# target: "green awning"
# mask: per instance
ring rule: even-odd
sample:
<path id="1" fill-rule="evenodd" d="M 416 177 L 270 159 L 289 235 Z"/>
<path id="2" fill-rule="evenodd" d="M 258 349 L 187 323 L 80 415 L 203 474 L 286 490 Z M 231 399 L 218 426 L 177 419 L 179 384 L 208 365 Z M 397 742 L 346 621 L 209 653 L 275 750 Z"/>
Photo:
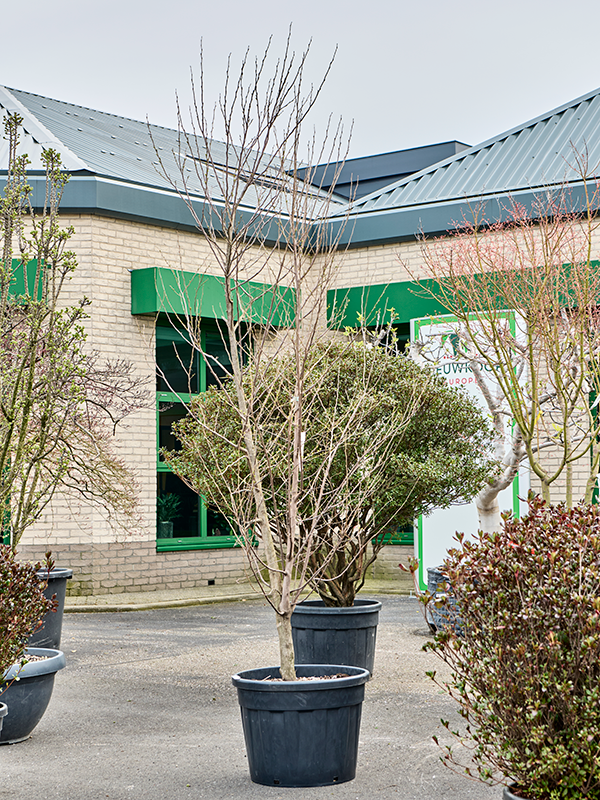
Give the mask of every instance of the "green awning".
<path id="1" fill-rule="evenodd" d="M 328 290 L 327 302 L 329 326 L 338 329 L 348 326 L 356 326 L 360 319 L 365 326 L 386 325 L 390 320 L 393 312 L 395 323 L 408 323 L 411 319 L 446 313 L 447 309 L 430 295 L 424 287 L 429 285 L 435 291 L 435 283 L 431 281 L 424 281 L 423 286 L 411 281 Z"/>
<path id="2" fill-rule="evenodd" d="M 162 268 L 147 268 L 131 271 L 131 311 L 132 315 L 164 313 L 180 316 L 191 316 L 218 319 L 225 319 L 225 302 L 224 279 L 214 276 Z M 239 281 L 235 288 L 236 318 L 249 322 L 284 327 L 293 324 L 295 317 L 295 292 L 293 288 L 276 286 L 250 281 Z"/>

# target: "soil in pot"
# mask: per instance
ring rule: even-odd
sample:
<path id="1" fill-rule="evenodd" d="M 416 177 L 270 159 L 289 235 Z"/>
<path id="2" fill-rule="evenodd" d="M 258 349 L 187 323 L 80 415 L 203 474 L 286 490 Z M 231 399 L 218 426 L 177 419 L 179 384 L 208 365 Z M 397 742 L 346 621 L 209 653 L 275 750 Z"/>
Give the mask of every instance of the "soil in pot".
<path id="1" fill-rule="evenodd" d="M 298 664 L 346 664 L 367 669 L 372 674 L 374 664 L 377 627 L 381 602 L 369 599 L 356 599 L 353 606 L 345 608 L 325 606 L 322 600 L 313 600 L 305 601 L 297 605 L 291 617 L 295 656 Z"/>
<path id="2" fill-rule="evenodd" d="M 526 795 L 519 794 L 515 794 L 512 792 L 519 792 L 518 787 L 514 785 L 508 787 L 504 787 L 503 794 L 503 800 L 527 800 Z"/>
<path id="3" fill-rule="evenodd" d="M 232 680 L 238 692 L 251 779 L 258 784 L 294 787 L 324 786 L 349 781 L 355 777 L 364 686 L 369 677 L 367 669 L 337 665 L 297 665 L 296 670 L 299 677 L 311 677 L 344 673 L 348 677 L 293 682 L 264 680 L 281 676 L 278 667 L 249 670 L 233 676 Z"/>

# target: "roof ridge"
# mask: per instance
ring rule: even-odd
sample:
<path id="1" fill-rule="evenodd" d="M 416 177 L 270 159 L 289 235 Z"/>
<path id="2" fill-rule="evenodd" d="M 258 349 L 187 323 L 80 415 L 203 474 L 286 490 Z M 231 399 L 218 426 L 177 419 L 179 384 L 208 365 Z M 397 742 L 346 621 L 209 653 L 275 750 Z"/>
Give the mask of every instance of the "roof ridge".
<path id="1" fill-rule="evenodd" d="M 169 127 L 150 122 L 149 120 L 141 120 L 105 111 L 87 106 L 82 106 L 78 104 L 63 100 L 46 96 L 20 89 L 15 89 L 5 86 L 3 88 L 10 92 L 17 92 L 41 100 L 47 100 L 56 103 L 94 113 L 100 114 L 117 119 L 144 125 L 149 125 L 154 128 L 161 129 L 173 132 L 178 130 L 177 128 Z"/>

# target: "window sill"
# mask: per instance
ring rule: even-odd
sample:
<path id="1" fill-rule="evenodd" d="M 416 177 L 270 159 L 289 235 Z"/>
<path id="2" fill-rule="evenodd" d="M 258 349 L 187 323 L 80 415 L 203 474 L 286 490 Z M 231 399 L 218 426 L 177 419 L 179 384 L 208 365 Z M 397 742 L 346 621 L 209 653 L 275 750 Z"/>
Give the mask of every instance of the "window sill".
<path id="1" fill-rule="evenodd" d="M 171 539 L 158 539 L 156 543 L 156 548 L 157 552 L 162 552 L 188 550 L 221 549 L 236 547 L 240 546 L 238 541 L 233 537 L 218 537 L 206 538 L 196 537 L 177 538 L 175 537 Z"/>

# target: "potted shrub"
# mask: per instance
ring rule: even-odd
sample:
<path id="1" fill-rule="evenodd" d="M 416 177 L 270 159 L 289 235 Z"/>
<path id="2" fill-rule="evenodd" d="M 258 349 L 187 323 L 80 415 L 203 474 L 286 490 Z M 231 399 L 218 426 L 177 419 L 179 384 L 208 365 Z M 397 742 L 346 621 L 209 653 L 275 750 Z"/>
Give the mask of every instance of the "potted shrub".
<path id="1" fill-rule="evenodd" d="M 372 422 L 380 432 L 381 451 L 374 454 L 381 480 L 370 493 L 356 498 L 357 506 L 362 502 L 353 533 L 333 560 L 329 555 L 339 522 L 330 519 L 320 546 L 311 555 L 315 576 L 310 585 L 321 598 L 305 600 L 295 607 L 292 622 L 297 663 L 341 663 L 362 666 L 373 671 L 379 602 L 355 597 L 364 584 L 367 570 L 378 556 L 389 532 L 410 523 L 419 515 L 474 496 L 491 465 L 479 456 L 486 444 L 486 424 L 473 403 L 461 393 L 455 394 L 433 373 L 418 366 L 406 355 L 387 348 L 363 346 L 360 342 L 342 342 L 330 348 L 325 359 L 317 350 L 314 360 L 316 365 L 307 393 L 316 393 L 323 416 L 305 438 L 304 474 L 311 477 L 316 473 L 323 438 L 328 435 L 327 421 L 335 404 L 335 413 L 344 414 L 360 382 L 367 389 L 374 404 Z M 345 468 L 351 470 L 371 445 L 363 440 L 343 454 Z M 396 427 L 392 442 L 387 441 L 388 427 L 397 424 L 388 412 L 389 402 L 404 412 L 405 425 Z M 342 488 L 347 474 L 341 469 L 330 473 L 328 490 L 334 493 Z"/>
<path id="2" fill-rule="evenodd" d="M 45 711 L 51 696 L 55 673 L 65 665 L 64 654 L 58 650 L 26 647 L 31 632 L 41 625 L 41 621 L 45 614 L 55 609 L 56 601 L 45 596 L 45 583 L 40 581 L 37 572 L 41 565 L 18 563 L 11 547 L 7 545 L 0 545 L 0 676 L 0 697 L 4 708 L 0 710 L 0 717 L 4 723 L 0 732 L 0 744 L 17 742 L 27 738 Z M 47 570 L 53 566 L 47 563 Z"/>
<path id="3" fill-rule="evenodd" d="M 172 493 L 157 496 L 157 511 L 158 533 L 159 538 L 172 538 L 173 534 L 173 520 L 179 516 L 181 501 L 179 497 Z"/>
<path id="4" fill-rule="evenodd" d="M 519 521 L 506 516 L 498 533 L 481 533 L 475 542 L 459 538 L 459 547 L 450 552 L 443 566 L 459 607 L 462 629 L 459 637 L 449 627 L 436 635 L 435 641 L 426 645 L 452 669 L 451 679 L 440 684 L 457 700 L 465 723 L 463 731 L 454 731 L 448 722 L 443 723 L 458 740 L 472 747 L 472 762 L 464 767 L 467 774 L 486 782 L 506 784 L 505 798 L 535 800 L 591 800 L 600 797 L 600 761 L 597 754 L 600 735 L 600 510 L 597 505 L 551 506 L 536 498 L 530 499 L 528 516 Z M 452 767 L 463 764 L 460 752 L 447 745 L 443 758 Z"/>

